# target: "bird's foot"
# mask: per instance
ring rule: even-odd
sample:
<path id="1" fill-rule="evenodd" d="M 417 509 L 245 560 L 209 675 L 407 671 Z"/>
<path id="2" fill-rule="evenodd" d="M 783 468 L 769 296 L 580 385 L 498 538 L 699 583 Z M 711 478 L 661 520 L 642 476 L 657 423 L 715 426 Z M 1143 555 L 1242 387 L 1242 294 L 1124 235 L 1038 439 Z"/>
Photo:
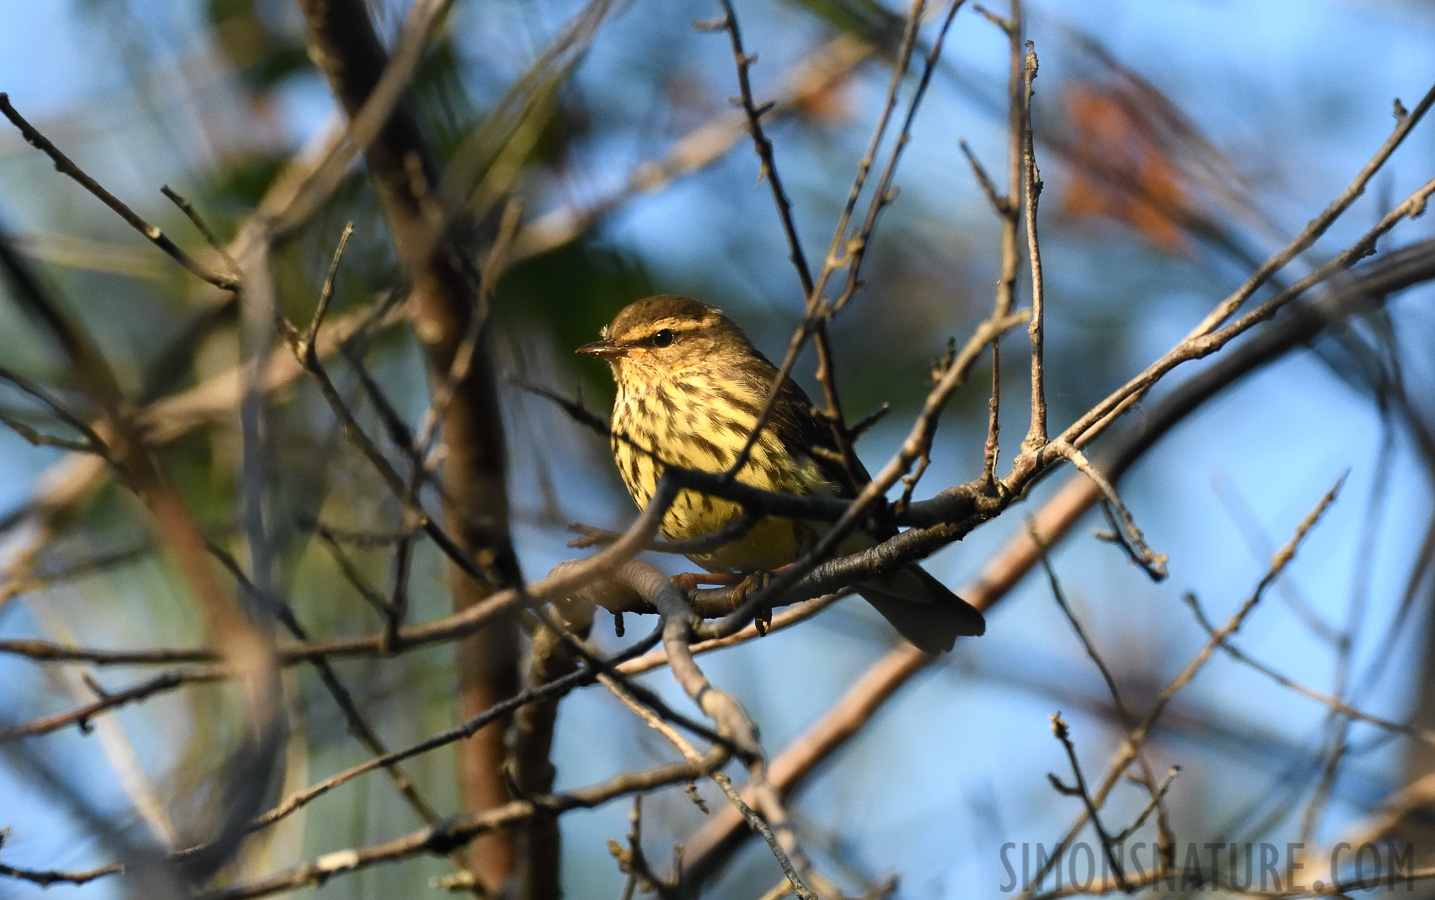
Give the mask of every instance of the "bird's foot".
<path id="1" fill-rule="evenodd" d="M 749 573 L 736 587 L 734 599 L 740 607 L 749 597 L 765 589 L 772 581 L 775 575 L 789 567 L 783 566 L 775 570 Z M 769 632 L 772 616 L 771 606 L 755 611 L 753 625 L 759 636 L 764 636 Z"/>
<path id="2" fill-rule="evenodd" d="M 785 566 L 774 571 L 757 571 L 744 574 L 732 573 L 680 573 L 671 577 L 671 581 L 689 591 L 694 590 L 701 586 L 734 586 L 734 606 L 741 606 L 749 597 L 765 588 L 772 580 L 775 573 L 783 570 Z M 754 626 L 760 636 L 765 636 L 770 626 L 772 611 L 769 607 L 754 614 Z"/>

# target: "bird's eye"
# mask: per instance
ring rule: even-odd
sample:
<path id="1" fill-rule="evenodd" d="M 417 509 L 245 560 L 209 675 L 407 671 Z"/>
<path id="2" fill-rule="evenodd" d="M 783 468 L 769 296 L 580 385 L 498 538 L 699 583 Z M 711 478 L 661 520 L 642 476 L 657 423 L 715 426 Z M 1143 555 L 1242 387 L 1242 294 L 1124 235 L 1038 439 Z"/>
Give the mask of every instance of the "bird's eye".
<path id="1" fill-rule="evenodd" d="M 661 329 L 654 334 L 652 338 L 652 344 L 656 347 L 661 348 L 670 346 L 674 340 L 674 333 L 669 329 Z"/>

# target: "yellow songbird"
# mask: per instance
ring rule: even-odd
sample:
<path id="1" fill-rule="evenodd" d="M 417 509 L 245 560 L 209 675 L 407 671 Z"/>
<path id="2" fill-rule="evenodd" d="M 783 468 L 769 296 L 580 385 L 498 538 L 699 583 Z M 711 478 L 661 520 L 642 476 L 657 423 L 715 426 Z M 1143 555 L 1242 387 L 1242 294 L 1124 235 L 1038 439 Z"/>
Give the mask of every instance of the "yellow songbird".
<path id="1" fill-rule="evenodd" d="M 718 474 L 732 467 L 753 430 L 777 374 L 776 367 L 752 345 L 741 330 L 718 309 L 688 298 L 660 294 L 628 305 L 602 332 L 602 340 L 579 347 L 576 352 L 609 361 L 617 386 L 611 426 L 613 455 L 626 487 L 641 508 L 653 497 L 664 464 Z M 818 418 L 806 394 L 790 379 L 784 382 L 736 480 L 767 491 L 849 498 L 858 490 L 840 459 L 829 424 Z M 931 654 L 951 649 L 957 636 L 983 634 L 984 617 L 915 564 L 855 585 L 856 589 L 910 642 Z M 710 572 L 769 572 L 791 562 L 819 541 L 827 523 L 766 516 L 744 534 L 715 549 L 688 557 Z M 711 534 L 744 514 L 741 504 L 686 488 L 678 493 L 659 528 L 668 539 L 685 540 Z M 838 549 L 844 555 L 866 549 L 889 535 L 857 530 Z"/>

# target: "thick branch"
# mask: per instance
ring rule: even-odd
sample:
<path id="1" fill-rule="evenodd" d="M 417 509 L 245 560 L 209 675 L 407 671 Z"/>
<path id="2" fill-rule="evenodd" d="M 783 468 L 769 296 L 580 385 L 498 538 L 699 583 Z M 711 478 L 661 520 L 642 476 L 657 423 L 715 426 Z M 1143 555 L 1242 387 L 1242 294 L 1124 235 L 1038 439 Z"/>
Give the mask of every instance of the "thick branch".
<path id="1" fill-rule="evenodd" d="M 426 348 L 431 382 L 445 383 L 476 313 L 477 276 L 467 259 L 462 220 L 454 218 L 434 189 L 440 182 L 435 160 L 414 116 L 399 101 L 365 150 L 365 158 L 403 265 L 413 281 L 415 329 Z M 451 571 L 454 609 L 460 612 L 479 607 L 494 590 L 522 583 L 509 534 L 503 433 L 493 373 L 480 323 L 478 349 L 462 377 L 452 385 L 453 396 L 442 417 L 447 454 L 443 480 L 448 529 L 486 572 L 483 582 L 454 567 Z M 309 28 L 312 54 L 349 116 L 357 115 L 377 86 L 388 60 L 361 0 L 299 0 Z M 459 648 L 460 716 L 469 717 L 517 692 L 517 630 L 514 617 L 505 613 L 468 638 Z M 459 763 L 464 808 L 475 813 L 500 806 L 509 799 L 501 777 L 505 721 L 487 728 L 466 744 Z M 475 863 L 484 886 L 497 889 L 514 870 L 513 848 L 506 833 L 486 835 L 475 844 Z"/>

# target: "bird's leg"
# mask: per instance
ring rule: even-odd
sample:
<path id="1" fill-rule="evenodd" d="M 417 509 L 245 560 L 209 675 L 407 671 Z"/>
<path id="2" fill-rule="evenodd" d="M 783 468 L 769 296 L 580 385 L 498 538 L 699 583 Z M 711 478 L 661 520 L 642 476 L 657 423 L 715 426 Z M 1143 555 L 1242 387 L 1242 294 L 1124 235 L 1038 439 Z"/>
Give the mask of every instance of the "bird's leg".
<path id="1" fill-rule="evenodd" d="M 770 571 L 757 571 L 746 573 L 698 573 L 692 572 L 680 573 L 671 577 L 671 581 L 689 591 L 694 590 L 703 585 L 712 586 L 734 586 L 734 600 L 736 606 L 740 606 L 753 594 L 761 590 L 771 583 L 773 576 L 788 568 L 789 564 Z M 760 636 L 765 636 L 770 625 L 773 610 L 767 608 L 757 612 L 754 617 L 754 626 Z"/>

